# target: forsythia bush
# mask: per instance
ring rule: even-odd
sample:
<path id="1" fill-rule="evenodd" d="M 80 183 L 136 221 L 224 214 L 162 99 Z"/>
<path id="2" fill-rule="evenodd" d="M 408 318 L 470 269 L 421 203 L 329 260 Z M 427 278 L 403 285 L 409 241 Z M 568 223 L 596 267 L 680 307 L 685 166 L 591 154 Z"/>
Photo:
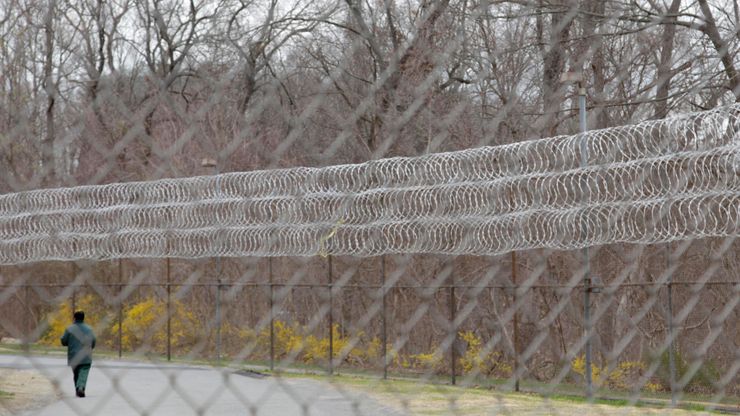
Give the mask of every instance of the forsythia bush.
<path id="1" fill-rule="evenodd" d="M 294 324 L 290 325 L 280 320 L 274 322 L 275 346 L 275 358 L 283 358 L 289 355 L 294 355 L 297 360 L 307 363 L 318 364 L 325 362 L 329 353 L 329 337 L 317 337 L 313 335 L 305 335 L 305 330 Z M 332 329 L 333 353 L 334 359 L 344 353 L 344 362 L 356 364 L 363 364 L 380 358 L 382 344 L 379 339 L 374 338 L 367 343 L 368 347 L 364 349 L 359 345 L 364 345 L 364 333 L 360 333 L 354 336 L 362 340 L 348 352 L 344 351 L 353 338 L 342 336 L 339 325 L 335 324 Z M 257 345 L 261 351 L 269 351 L 270 334 L 269 327 L 264 327 L 257 336 Z"/>
<path id="2" fill-rule="evenodd" d="M 493 351 L 483 354 L 482 350 L 484 344 L 481 338 L 471 331 L 465 331 L 458 334 L 467 344 L 467 349 L 464 355 L 460 359 L 460 363 L 465 373 L 477 372 L 478 374 L 500 378 L 507 378 L 511 376 L 512 372 L 512 366 L 504 361 L 501 353 L 497 351 Z"/>
<path id="3" fill-rule="evenodd" d="M 42 337 L 39 342 L 46 345 L 59 345 L 61 336 L 62 336 L 67 326 L 71 324 L 73 320 L 73 314 L 71 302 L 66 301 L 59 304 L 55 310 L 47 316 L 48 328 Z M 97 327 L 99 322 L 104 321 L 106 317 L 106 313 L 101 306 L 102 302 L 94 296 L 89 294 L 80 298 L 77 302 L 76 309 L 86 311 L 86 317 L 85 322 L 94 327 Z"/>
<path id="4" fill-rule="evenodd" d="M 166 302 L 152 298 L 148 298 L 143 301 L 128 307 L 124 311 L 122 324 L 122 345 L 124 349 L 131 350 L 144 345 L 150 345 L 154 351 L 165 351 L 167 343 Z M 180 302 L 176 301 L 172 303 L 171 316 L 171 343 L 173 348 L 191 345 L 197 342 L 197 332 L 202 323 Z M 112 333 L 117 333 L 119 324 L 115 322 L 111 329 Z"/>
<path id="5" fill-rule="evenodd" d="M 332 358 L 336 359 L 342 353 L 344 357 L 343 361 L 353 364 L 361 364 L 366 363 L 374 351 L 364 350 L 357 346 L 362 342 L 355 342 L 356 345 L 348 351 L 345 351 L 352 341 L 352 337 L 343 337 L 338 324 L 334 324 L 332 328 Z M 311 335 L 306 338 L 305 349 L 303 356 L 304 361 L 310 363 L 321 363 L 327 359 L 329 352 L 329 338 L 318 338 Z M 362 340 L 364 338 L 364 333 L 360 332 L 353 337 Z M 371 342 L 369 348 L 373 350 L 380 348 Z"/>
<path id="6" fill-rule="evenodd" d="M 594 385 L 599 386 L 605 385 L 611 388 L 620 389 L 629 389 L 631 385 L 642 373 L 645 369 L 645 365 L 640 362 L 627 361 L 617 364 L 611 371 L 608 366 L 600 367 L 597 365 L 592 364 L 592 378 Z M 573 360 L 571 364 L 571 369 L 577 374 L 585 377 L 585 356 L 581 355 Z"/>
<path id="7" fill-rule="evenodd" d="M 246 345 L 250 345 L 254 343 L 258 340 L 258 334 L 253 330 L 249 328 L 240 328 L 229 322 L 222 322 L 222 339 L 225 349 L 240 350 Z M 269 341 L 269 330 L 268 332 L 268 343 Z"/>
<path id="8" fill-rule="evenodd" d="M 382 342 L 379 338 L 375 337 L 371 339 L 365 352 L 366 358 L 370 361 L 376 361 L 380 359 L 382 355 Z M 389 345 L 386 349 L 389 354 L 391 354 L 391 348 Z"/>
<path id="9" fill-rule="evenodd" d="M 304 342 L 300 328 L 296 325 L 289 325 L 277 319 L 274 323 L 275 351 L 275 357 L 279 359 L 287 356 L 291 354 L 298 354 L 304 349 Z M 257 344 L 262 351 L 269 351 L 270 339 L 270 329 L 267 325 L 260 332 L 257 339 Z"/>
<path id="10" fill-rule="evenodd" d="M 120 325 L 123 350 L 131 351 L 146 345 L 156 352 L 165 352 L 167 343 L 166 302 L 151 297 L 125 307 Z M 310 335 L 301 326 L 276 320 L 274 324 L 275 354 L 278 359 L 293 355 L 296 361 L 321 365 L 326 361 L 329 351 L 329 337 Z M 332 327 L 333 355 L 335 359 L 341 355 L 344 362 L 358 366 L 379 364 L 382 360 L 382 341 L 376 337 L 369 338 L 362 332 L 349 336 L 343 336 L 339 323 Z M 112 308 L 106 310 L 104 301 L 94 295 L 89 294 L 78 299 L 76 308 L 86 311 L 86 322 L 95 328 L 101 346 L 117 348 L 119 325 L 117 311 Z M 199 319 L 180 302 L 174 301 L 171 307 L 171 346 L 176 350 L 196 345 L 202 336 L 206 335 L 203 321 Z M 478 371 L 484 374 L 505 377 L 511 373 L 511 367 L 500 360 L 500 353 L 493 352 L 484 357 L 479 357 L 483 342 L 473 332 L 461 332 L 460 336 L 468 343 L 468 351 L 459 361 L 465 372 Z M 222 335 L 225 344 L 236 351 L 250 344 L 256 345 L 255 353 L 264 356 L 269 355 L 270 330 L 269 325 L 258 331 L 238 327 L 229 322 L 223 322 Z M 388 344 L 389 361 L 395 366 L 442 373 L 447 371 L 443 352 L 438 349 L 428 353 L 401 355 Z M 46 317 L 50 327 L 39 342 L 49 345 L 57 345 L 64 330 L 72 321 L 72 308 L 70 302 L 63 302 Z M 110 322 L 104 327 L 100 326 L 105 322 Z"/>
<path id="11" fill-rule="evenodd" d="M 145 344 L 158 351 L 164 351 L 166 347 L 166 303 L 152 298 L 148 298 L 143 301 L 125 308 L 123 313 L 122 332 L 122 345 L 124 349 L 131 350 Z M 95 329 L 99 345 L 103 345 L 113 348 L 117 346 L 117 337 L 119 326 L 117 313 L 111 309 L 104 309 L 105 303 L 95 296 L 88 293 L 77 301 L 76 309 L 85 311 L 86 315 L 85 322 Z M 173 347 L 180 347 L 194 344 L 197 340 L 197 332 L 201 325 L 192 312 L 188 311 L 182 303 L 173 301 L 171 325 Z M 71 303 L 66 301 L 59 304 L 56 309 L 47 316 L 49 327 L 39 342 L 48 345 L 57 345 L 66 327 L 72 323 L 72 308 Z M 112 323 L 104 327 L 100 326 L 106 322 Z"/>
<path id="12" fill-rule="evenodd" d="M 427 353 L 415 354 L 410 356 L 408 361 L 404 360 L 405 366 L 422 370 L 426 372 L 443 373 L 446 371 L 444 360 L 443 352 L 436 348 L 434 351 Z"/>

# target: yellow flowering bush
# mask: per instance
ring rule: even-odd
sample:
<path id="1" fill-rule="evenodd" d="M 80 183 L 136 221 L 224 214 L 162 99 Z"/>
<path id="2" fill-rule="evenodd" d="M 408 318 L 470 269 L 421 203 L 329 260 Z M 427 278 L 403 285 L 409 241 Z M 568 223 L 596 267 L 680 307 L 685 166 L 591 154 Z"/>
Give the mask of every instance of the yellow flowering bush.
<path id="1" fill-rule="evenodd" d="M 66 301 L 57 305 L 56 309 L 46 316 L 48 327 L 39 341 L 39 343 L 46 345 L 59 345 L 61 337 L 66 329 L 73 321 L 73 313 L 71 301 Z M 105 328 L 98 328 L 100 322 L 104 322 L 107 317 L 106 312 L 102 306 L 102 302 L 95 295 L 89 294 L 81 297 L 77 300 L 76 309 L 85 311 L 86 315 L 85 322 L 100 332 L 104 332 Z M 98 334 L 99 339 L 102 334 Z"/>
<path id="2" fill-rule="evenodd" d="M 97 295 L 89 294 L 78 298 L 76 307 L 86 312 L 86 322 L 95 328 L 99 346 L 117 349 L 119 326 L 121 333 L 121 343 L 124 351 L 132 351 L 146 345 L 152 352 L 165 352 L 167 347 L 167 303 L 151 296 L 123 308 L 122 322 L 118 322 L 117 308 L 108 306 Z M 279 359 L 294 354 L 296 361 L 320 365 L 325 364 L 329 351 L 329 336 L 306 335 L 306 329 L 298 325 L 276 320 L 274 324 L 275 357 Z M 363 331 L 348 337 L 343 335 L 339 324 L 334 324 L 332 331 L 334 359 L 344 354 L 343 361 L 355 365 L 375 365 L 382 360 L 382 342 L 378 337 L 368 338 Z M 209 331 L 201 320 L 181 302 L 175 300 L 171 305 L 171 345 L 174 352 L 196 345 Z M 266 326 L 259 330 L 237 326 L 225 320 L 221 329 L 222 339 L 227 350 L 239 350 L 250 344 L 257 345 L 254 354 L 264 357 L 269 354 L 270 336 L 270 327 Z M 439 351 L 426 354 L 403 355 L 388 345 L 389 360 L 392 366 L 444 371 L 443 354 Z M 72 308 L 70 302 L 62 302 L 46 317 L 49 327 L 39 342 L 48 345 L 57 345 L 66 327 L 72 323 Z M 348 347 L 354 339 L 354 346 Z"/>
<path id="3" fill-rule="evenodd" d="M 644 385 L 643 389 L 647 392 L 652 393 L 660 392 L 664 390 L 663 386 L 659 383 L 651 382 L 649 382 Z"/>
<path id="4" fill-rule="evenodd" d="M 410 367 L 428 372 L 441 373 L 445 372 L 444 355 L 442 351 L 438 348 L 433 351 L 428 353 L 414 354 L 409 356 L 409 363 Z"/>
<path id="5" fill-rule="evenodd" d="M 124 350 L 131 350 L 147 344 L 155 351 L 165 351 L 167 343 L 166 302 L 151 297 L 125 308 L 121 325 L 122 336 L 121 340 Z M 176 301 L 172 303 L 171 316 L 171 344 L 173 348 L 178 348 L 192 345 L 197 342 L 197 334 L 201 325 L 200 320 L 180 302 Z M 118 332 L 119 323 L 115 322 L 111 329 L 114 334 Z"/>
<path id="6" fill-rule="evenodd" d="M 382 355 L 382 342 L 378 337 L 373 337 L 369 342 L 365 353 L 366 357 L 369 361 L 376 361 L 380 359 Z M 390 353 L 391 349 L 389 345 L 386 350 Z"/>
<path id="7" fill-rule="evenodd" d="M 467 348 L 465 353 L 459 360 L 462 368 L 465 373 L 470 373 L 475 372 L 482 375 L 493 376 L 499 378 L 507 378 L 511 376 L 513 370 L 511 365 L 504 360 L 500 351 L 493 351 L 483 354 L 483 340 L 471 331 L 464 331 L 459 333 L 460 338 L 467 343 Z"/>
<path id="8" fill-rule="evenodd" d="M 304 342 L 300 328 L 296 325 L 291 325 L 279 320 L 274 320 L 275 357 L 279 359 L 291 354 L 298 354 L 304 349 Z M 270 330 L 269 326 L 265 326 L 258 335 L 257 340 L 257 344 L 260 350 L 265 352 L 269 351 L 270 339 Z"/>
<path id="9" fill-rule="evenodd" d="M 611 371 L 608 366 L 601 367 L 592 363 L 592 380 L 595 386 L 606 386 L 612 388 L 625 390 L 630 388 L 635 379 L 639 377 L 645 369 L 645 365 L 641 362 L 625 361 L 617 364 Z M 571 364 L 572 371 L 581 376 L 585 376 L 585 356 L 581 355 L 573 360 Z"/>
<path id="10" fill-rule="evenodd" d="M 339 325 L 335 323 L 332 328 L 332 358 L 336 359 L 341 353 L 345 353 L 344 361 L 351 363 L 363 363 L 367 358 L 367 352 L 356 346 L 351 348 L 348 352 L 344 351 L 348 346 L 352 338 L 342 336 Z M 306 347 L 303 356 L 304 361 L 310 363 L 320 363 L 327 360 L 329 352 L 329 338 L 318 338 L 312 335 L 306 338 Z M 354 336 L 357 338 L 363 338 L 364 334 L 361 332 Z"/>

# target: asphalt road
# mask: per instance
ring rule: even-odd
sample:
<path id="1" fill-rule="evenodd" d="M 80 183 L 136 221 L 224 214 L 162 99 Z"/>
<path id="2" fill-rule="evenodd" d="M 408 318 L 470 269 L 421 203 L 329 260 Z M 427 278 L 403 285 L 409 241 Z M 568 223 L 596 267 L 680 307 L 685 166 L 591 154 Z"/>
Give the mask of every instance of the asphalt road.
<path id="1" fill-rule="evenodd" d="M 61 399 L 43 408 L 27 412 L 23 416 L 134 415 L 180 416 L 191 415 L 395 415 L 400 413 L 356 392 L 344 390 L 339 383 L 327 383 L 305 379 L 270 377 L 261 378 L 208 367 L 187 366 L 120 361 L 95 360 L 90 375 L 85 398 L 75 398 L 71 371 L 63 358 L 0 355 L 0 367 L 22 369 L 35 369 L 57 383 L 62 393 Z"/>

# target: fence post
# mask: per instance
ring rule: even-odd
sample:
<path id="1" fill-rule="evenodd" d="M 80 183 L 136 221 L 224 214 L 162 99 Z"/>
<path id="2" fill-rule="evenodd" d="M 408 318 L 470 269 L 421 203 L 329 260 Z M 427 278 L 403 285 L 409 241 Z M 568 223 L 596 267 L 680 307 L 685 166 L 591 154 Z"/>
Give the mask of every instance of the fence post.
<path id="1" fill-rule="evenodd" d="M 512 271 L 513 297 L 514 304 L 513 325 L 513 335 L 514 363 L 515 391 L 520 392 L 519 358 L 519 336 L 518 313 L 518 305 L 517 307 L 518 299 L 517 274 L 518 270 L 517 264 L 516 251 L 511 251 Z"/>
<path id="2" fill-rule="evenodd" d="M 275 352 L 274 347 L 274 291 L 273 274 L 273 270 L 272 257 L 268 257 L 269 297 L 270 319 L 270 370 L 274 371 Z"/>
<path id="3" fill-rule="evenodd" d="M 221 322 L 222 318 L 221 305 L 221 258 L 217 256 L 216 260 L 217 264 L 217 271 L 216 294 L 216 312 L 215 310 L 216 318 L 216 358 L 217 362 L 221 362 L 221 328 L 222 324 Z"/>
<path id="4" fill-rule="evenodd" d="M 23 338 L 23 347 L 25 351 L 28 351 L 31 340 L 31 326 L 30 319 L 31 311 L 30 298 L 29 293 L 30 285 L 27 281 L 24 286 L 24 304 L 25 308 L 24 320 L 25 334 Z"/>
<path id="5" fill-rule="evenodd" d="M 584 293 L 584 318 L 586 330 L 585 361 L 586 394 L 588 399 L 591 399 L 593 395 L 592 374 L 592 359 L 591 354 L 592 344 L 591 339 L 592 327 L 590 313 L 590 295 L 591 291 L 590 262 L 589 250 L 586 246 L 583 250 L 585 265 L 584 284 L 585 288 Z M 579 122 L 581 134 L 587 132 L 586 106 L 586 90 L 582 78 L 578 83 Z M 586 141 L 586 135 L 584 134 L 579 142 L 581 161 L 580 166 L 585 168 L 588 164 L 588 145 Z M 585 228 L 583 231 L 585 238 Z"/>
<path id="6" fill-rule="evenodd" d="M 122 324 L 123 314 L 122 310 L 123 304 L 123 267 L 122 260 L 120 257 L 118 260 L 118 272 L 119 290 L 118 313 L 118 357 L 121 358 L 122 356 Z"/>
<path id="7" fill-rule="evenodd" d="M 166 306 L 167 312 L 167 361 L 171 361 L 171 296 L 171 259 L 168 257 L 166 260 L 166 284 L 167 302 Z"/>
<path id="8" fill-rule="evenodd" d="M 591 280 L 588 274 L 590 271 L 590 261 L 588 252 L 588 248 L 584 248 L 584 254 L 586 258 L 586 277 L 584 280 L 584 317 L 586 341 L 585 346 L 585 367 L 586 389 L 586 395 L 589 400 L 593 397 L 592 370 L 591 343 L 592 323 L 591 324 L 590 304 Z"/>
<path id="9" fill-rule="evenodd" d="M 668 304 L 668 315 L 669 337 L 670 341 L 669 350 L 669 369 L 670 377 L 671 403 L 672 407 L 677 406 L 676 383 L 676 375 L 674 337 L 674 320 L 672 304 L 672 288 L 673 274 L 671 270 L 670 243 L 666 243 L 666 265 L 669 272 L 667 288 Z"/>
<path id="10" fill-rule="evenodd" d="M 216 327 L 216 359 L 220 364 L 221 358 L 221 285 L 222 263 L 221 256 L 216 256 L 216 274 L 217 278 L 216 289 L 216 309 L 215 313 Z M 221 199 L 222 195 L 220 181 L 220 172 L 219 161 L 210 157 L 202 158 L 201 166 L 207 168 L 213 168 L 216 178 L 215 176 L 216 197 Z M 216 254 L 220 254 L 222 241 L 218 241 L 219 246 Z"/>
<path id="11" fill-rule="evenodd" d="M 382 332 L 381 336 L 382 342 L 383 366 L 383 378 L 384 380 L 388 378 L 388 368 L 389 364 L 388 360 L 387 341 L 387 300 L 386 273 L 385 256 L 381 256 L 382 291 Z"/>
<path id="12" fill-rule="evenodd" d="M 669 334 L 670 338 L 669 357 L 671 396 L 671 403 L 674 408 L 677 404 L 676 385 L 676 371 L 674 345 L 674 319 L 672 305 L 672 275 L 668 283 L 668 303 L 669 325 Z"/>
<path id="13" fill-rule="evenodd" d="M 329 306 L 328 316 L 329 324 L 329 340 L 328 371 L 329 375 L 333 375 L 334 370 L 333 367 L 333 287 L 332 264 L 332 257 L 327 255 L 328 259 L 328 278 L 329 300 L 328 298 Z"/>
<path id="14" fill-rule="evenodd" d="M 451 284 L 449 288 L 449 297 L 450 319 L 450 328 L 452 340 L 450 345 L 451 355 L 451 384 L 456 386 L 456 362 L 457 358 L 456 347 L 457 330 L 455 322 L 456 315 L 454 275 L 451 275 Z"/>

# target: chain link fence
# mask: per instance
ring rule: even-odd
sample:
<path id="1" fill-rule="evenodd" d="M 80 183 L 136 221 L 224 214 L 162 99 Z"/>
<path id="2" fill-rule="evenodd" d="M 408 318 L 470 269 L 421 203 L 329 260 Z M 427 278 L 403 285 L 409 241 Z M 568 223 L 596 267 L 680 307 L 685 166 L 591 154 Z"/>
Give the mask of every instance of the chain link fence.
<path id="1" fill-rule="evenodd" d="M 740 78 L 737 73 L 740 9 L 733 0 L 378 1 L 228 0 L 177 1 L 101 0 L 0 1 L 0 339 L 0 414 L 519 414 L 740 412 L 740 245 Z M 76 398 L 59 340 L 76 310 L 84 310 L 98 338 L 87 398 Z"/>

